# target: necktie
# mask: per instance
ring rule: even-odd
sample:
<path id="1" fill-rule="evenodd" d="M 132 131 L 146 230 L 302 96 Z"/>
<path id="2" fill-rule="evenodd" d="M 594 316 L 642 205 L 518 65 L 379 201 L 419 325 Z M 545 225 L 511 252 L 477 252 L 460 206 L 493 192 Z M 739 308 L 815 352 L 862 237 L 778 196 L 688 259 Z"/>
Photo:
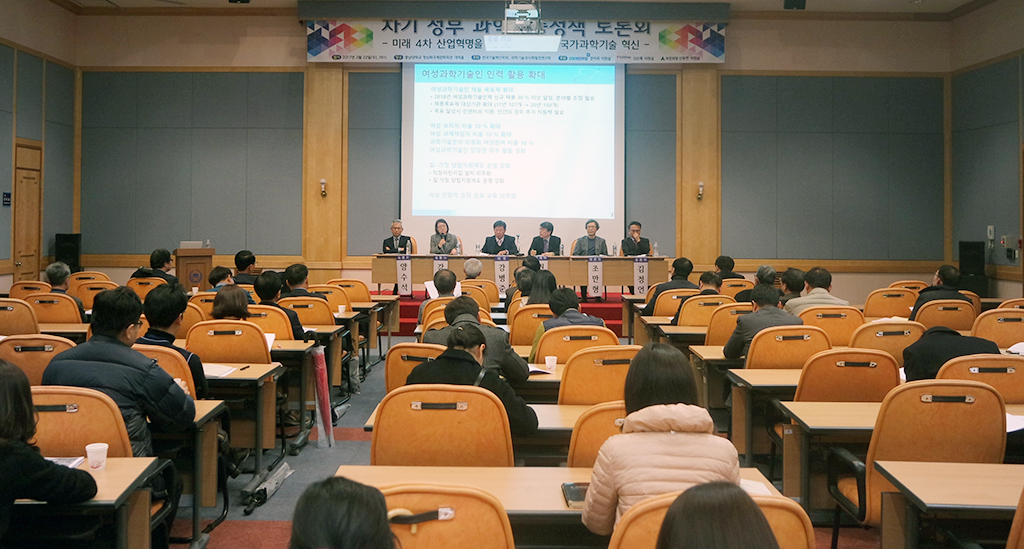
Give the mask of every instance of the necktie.
<path id="1" fill-rule="evenodd" d="M 546 239 L 544 241 L 543 253 L 544 251 L 545 253 L 549 251 L 549 241 L 550 240 Z"/>

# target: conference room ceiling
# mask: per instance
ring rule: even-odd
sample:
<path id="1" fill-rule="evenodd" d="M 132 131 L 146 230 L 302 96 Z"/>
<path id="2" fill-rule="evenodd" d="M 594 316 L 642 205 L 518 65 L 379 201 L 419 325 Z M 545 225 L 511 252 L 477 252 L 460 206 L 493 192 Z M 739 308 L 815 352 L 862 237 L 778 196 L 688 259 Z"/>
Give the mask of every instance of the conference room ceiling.
<path id="1" fill-rule="evenodd" d="M 971 3 L 979 4 L 979 0 L 807 0 L 807 12 L 911 13 L 946 13 Z M 260 8 L 295 8 L 298 0 L 252 0 L 247 4 L 231 4 L 226 0 L 64 0 L 85 8 L 145 8 L 198 9 L 221 8 L 245 9 Z M 731 5 L 732 11 L 752 11 L 757 12 L 782 11 L 783 0 L 732 0 Z M 629 1 L 680 1 L 678 0 L 625 0 Z M 583 0 L 557 0 L 563 2 Z M 501 3 L 495 0 L 496 5 Z M 550 2 L 556 0 L 544 0 Z"/>

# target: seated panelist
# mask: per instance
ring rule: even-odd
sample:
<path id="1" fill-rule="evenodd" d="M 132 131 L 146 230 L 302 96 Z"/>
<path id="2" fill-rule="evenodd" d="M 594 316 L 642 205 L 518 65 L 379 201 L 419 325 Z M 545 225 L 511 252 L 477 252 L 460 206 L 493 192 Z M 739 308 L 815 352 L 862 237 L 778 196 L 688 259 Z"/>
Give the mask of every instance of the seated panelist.
<path id="1" fill-rule="evenodd" d="M 648 238 L 641 237 L 641 230 L 642 226 L 639 221 L 631 221 L 628 227 L 628 236 L 621 241 L 621 249 L 623 256 L 642 256 L 651 254 L 651 246 Z"/>
<path id="2" fill-rule="evenodd" d="M 490 236 L 486 238 L 485 243 L 481 251 L 483 254 L 496 255 L 518 255 L 519 253 L 514 237 L 505 234 L 506 230 L 506 222 L 499 220 L 493 223 L 494 236 Z"/>
<path id="3" fill-rule="evenodd" d="M 411 253 L 411 241 L 410 237 L 402 235 L 403 231 L 403 222 L 399 219 L 394 219 L 391 225 L 391 231 L 393 236 L 384 239 L 383 244 L 382 253 L 387 254 L 406 254 Z"/>
<path id="4" fill-rule="evenodd" d="M 438 219 L 435 223 L 435 234 L 431 236 L 430 240 L 429 253 L 439 255 L 459 255 L 460 251 L 458 248 L 458 238 L 453 234 L 449 233 L 447 221 L 443 219 Z"/>
<path id="5" fill-rule="evenodd" d="M 561 242 L 560 237 L 552 235 L 554 227 L 551 222 L 545 221 L 540 224 L 539 232 L 539 236 L 534 237 L 529 250 L 529 254 L 533 256 L 538 255 L 560 255 Z"/>
<path id="6" fill-rule="evenodd" d="M 608 248 L 605 240 L 601 237 L 596 236 L 599 226 L 598 221 L 591 219 L 586 222 L 585 227 L 588 234 L 577 239 L 575 247 L 571 254 L 575 256 L 587 256 L 608 255 Z"/>

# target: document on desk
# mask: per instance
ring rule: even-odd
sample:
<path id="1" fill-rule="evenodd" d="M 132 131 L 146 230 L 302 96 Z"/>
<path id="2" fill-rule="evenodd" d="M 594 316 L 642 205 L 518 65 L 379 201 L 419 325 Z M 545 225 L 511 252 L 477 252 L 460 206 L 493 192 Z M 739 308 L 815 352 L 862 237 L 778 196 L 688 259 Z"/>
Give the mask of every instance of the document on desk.
<path id="1" fill-rule="evenodd" d="M 555 372 L 549 370 L 543 365 L 537 365 L 529 364 L 529 374 L 539 373 L 546 374 L 551 374 Z"/>
<path id="2" fill-rule="evenodd" d="M 267 340 L 268 349 L 272 348 L 276 338 L 276 334 L 272 333 L 269 333 L 265 334 L 266 342 Z"/>
<path id="3" fill-rule="evenodd" d="M 208 377 L 214 377 L 218 378 L 227 376 L 236 370 L 236 368 L 220 364 L 210 363 L 204 363 L 203 366 L 204 374 Z"/>
<path id="4" fill-rule="evenodd" d="M 1024 416 L 1008 414 L 1007 412 L 1006 417 L 1006 429 L 1007 433 L 1018 431 L 1024 428 Z"/>
<path id="5" fill-rule="evenodd" d="M 1007 349 L 1009 353 L 1021 355 L 1024 354 L 1024 342 L 1020 342 L 1011 346 Z"/>
<path id="6" fill-rule="evenodd" d="M 754 480 L 742 479 L 740 481 L 740 487 L 750 495 L 763 495 L 768 496 L 772 495 L 771 491 L 762 482 Z"/>
<path id="7" fill-rule="evenodd" d="M 76 468 L 83 463 L 85 458 L 82 456 L 77 457 L 45 457 L 48 461 L 71 468 Z"/>

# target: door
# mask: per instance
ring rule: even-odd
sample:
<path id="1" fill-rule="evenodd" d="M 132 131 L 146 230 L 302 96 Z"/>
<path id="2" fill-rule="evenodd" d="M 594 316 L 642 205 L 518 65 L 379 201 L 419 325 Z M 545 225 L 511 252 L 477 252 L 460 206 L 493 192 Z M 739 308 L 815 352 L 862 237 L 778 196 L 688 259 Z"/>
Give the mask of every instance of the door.
<path id="1" fill-rule="evenodd" d="M 13 254 L 15 281 L 28 280 L 38 280 L 40 275 L 41 195 L 41 150 L 18 146 L 16 158 L 17 163 L 13 193 L 14 210 L 13 215 L 14 231 Z"/>

